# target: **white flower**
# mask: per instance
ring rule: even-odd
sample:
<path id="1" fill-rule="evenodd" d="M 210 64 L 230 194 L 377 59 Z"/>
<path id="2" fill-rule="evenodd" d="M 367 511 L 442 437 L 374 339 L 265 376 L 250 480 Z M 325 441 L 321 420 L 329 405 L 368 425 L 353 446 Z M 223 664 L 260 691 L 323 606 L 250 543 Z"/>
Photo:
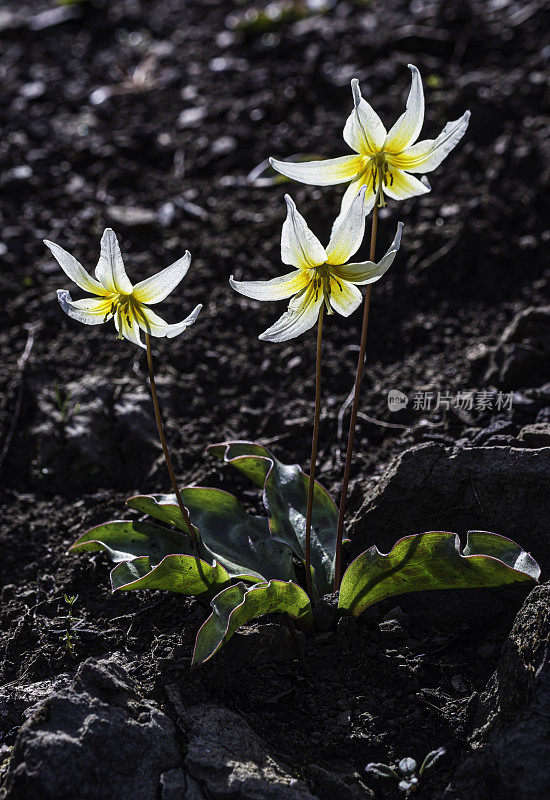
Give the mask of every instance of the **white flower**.
<path id="1" fill-rule="evenodd" d="M 198 305 L 188 317 L 179 323 L 169 324 L 147 307 L 163 301 L 181 281 L 189 269 L 191 257 L 189 252 L 165 269 L 133 286 L 126 273 L 117 239 L 112 229 L 107 228 L 102 235 L 100 257 L 96 267 L 94 279 L 75 258 L 57 244 L 44 240 L 61 267 L 70 279 L 81 288 L 97 297 L 73 301 L 68 291 L 58 289 L 57 296 L 62 309 L 71 317 L 87 325 L 102 324 L 113 318 L 119 339 L 125 338 L 138 345 L 145 348 L 140 335 L 140 329 L 153 336 L 173 338 L 181 333 L 196 320 L 203 305 Z"/>
<path id="2" fill-rule="evenodd" d="M 293 163 L 270 159 L 272 167 L 289 178 L 311 185 L 329 185 L 350 182 L 342 200 L 341 213 L 345 211 L 363 186 L 367 186 L 367 200 L 364 213 L 369 212 L 375 204 L 377 194 L 380 189 L 380 205 L 384 205 L 384 195 L 396 200 L 400 200 L 430 192 L 430 187 L 426 179 L 419 180 L 409 173 L 427 173 L 437 168 L 463 136 L 469 123 L 470 112 L 466 111 L 458 120 L 447 123 L 437 138 L 424 140 L 416 143 L 424 122 L 424 97 L 420 73 L 414 65 L 409 64 L 412 74 L 412 83 L 405 110 L 388 133 L 377 114 L 367 101 L 362 98 L 357 78 L 351 81 L 354 107 L 344 127 L 343 138 L 356 154 L 327 160 Z"/>
<path id="3" fill-rule="evenodd" d="M 281 237 L 281 258 L 284 263 L 296 267 L 295 271 L 268 281 L 236 281 L 231 275 L 230 284 L 235 290 L 248 297 L 259 300 L 277 300 L 291 298 L 288 309 L 277 322 L 260 335 L 260 339 L 279 342 L 294 338 L 314 326 L 318 318 L 321 306 L 324 301 L 328 313 L 337 312 L 347 318 L 361 304 L 362 296 L 357 286 L 375 282 L 389 269 L 400 246 L 402 223 L 398 223 L 397 233 L 389 250 L 377 264 L 371 261 L 346 264 L 347 260 L 356 253 L 362 242 L 365 228 L 365 202 L 366 187 L 353 200 L 347 213 L 339 215 L 333 226 L 330 241 L 326 250 L 309 228 L 290 197 L 285 195 L 288 210 Z"/>

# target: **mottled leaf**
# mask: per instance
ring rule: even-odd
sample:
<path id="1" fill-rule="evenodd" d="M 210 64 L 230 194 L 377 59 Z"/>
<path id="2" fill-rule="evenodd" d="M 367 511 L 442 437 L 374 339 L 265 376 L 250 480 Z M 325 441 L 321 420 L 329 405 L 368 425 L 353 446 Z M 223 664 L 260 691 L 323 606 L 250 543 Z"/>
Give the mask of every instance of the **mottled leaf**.
<path id="1" fill-rule="evenodd" d="M 274 578 L 289 580 L 294 578 L 291 549 L 274 538 L 270 532 L 267 518 L 249 515 L 236 497 L 222 490 L 199 487 L 189 487 L 181 490 L 182 500 L 189 513 L 191 522 L 198 532 L 200 541 L 200 555 L 210 562 L 215 560 L 225 568 L 231 577 L 257 582 Z M 185 530 L 185 525 L 174 495 L 148 495 L 132 497 L 126 502 L 129 506 L 162 521 Z"/>
<path id="2" fill-rule="evenodd" d="M 466 546 L 461 554 L 459 536 L 453 533 L 433 531 L 404 537 L 397 542 L 388 554 L 383 554 L 373 545 L 353 561 L 344 575 L 340 589 L 339 608 L 356 616 L 375 603 L 395 595 L 435 589 L 452 589 L 496 586 L 513 583 L 538 580 L 540 570 L 535 560 L 517 544 L 508 538 L 493 533 L 474 531 L 469 533 Z"/>
<path id="3" fill-rule="evenodd" d="M 129 520 L 120 520 L 108 522 L 90 529 L 85 533 L 70 547 L 70 551 L 88 551 L 101 550 L 106 552 L 112 561 L 117 562 L 128 560 L 140 556 L 148 556 L 153 565 L 158 564 L 166 555 L 175 554 L 183 554 L 192 555 L 193 547 L 189 536 L 148 522 L 141 522 Z"/>
<path id="4" fill-rule="evenodd" d="M 149 557 L 144 556 L 120 563 L 111 571 L 111 580 L 113 591 L 123 590 L 148 589 L 166 590 L 180 593 L 190 596 L 199 596 L 218 592 L 230 583 L 230 576 L 222 566 L 216 563 L 212 565 L 203 560 L 193 556 L 177 555 L 168 555 L 157 565 L 153 566 Z"/>
<path id="5" fill-rule="evenodd" d="M 286 465 L 277 460 L 269 451 L 259 444 L 247 442 L 229 442 L 208 446 L 207 451 L 239 470 L 257 485 L 264 488 L 264 503 L 269 515 L 269 527 L 273 538 L 288 545 L 299 559 L 305 560 L 305 527 L 309 480 L 298 465 Z M 319 597 L 331 591 L 333 583 L 338 511 L 327 491 L 316 480 L 314 494 L 311 536 L 311 563 L 315 573 L 314 578 L 316 593 Z"/>
<path id="6" fill-rule="evenodd" d="M 270 613 L 288 613 L 298 626 L 306 630 L 311 629 L 313 623 L 311 606 L 307 595 L 296 583 L 274 580 L 249 587 L 240 582 L 220 592 L 211 602 L 213 612 L 198 632 L 193 657 L 193 665 L 201 664 L 211 658 L 231 637 L 240 626 L 257 617 Z"/>

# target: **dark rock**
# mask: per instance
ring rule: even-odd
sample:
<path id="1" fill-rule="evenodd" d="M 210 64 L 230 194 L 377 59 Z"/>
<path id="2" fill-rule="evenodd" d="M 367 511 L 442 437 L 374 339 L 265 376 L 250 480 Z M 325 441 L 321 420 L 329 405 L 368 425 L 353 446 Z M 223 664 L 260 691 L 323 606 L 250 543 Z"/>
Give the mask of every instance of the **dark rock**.
<path id="1" fill-rule="evenodd" d="M 167 693 L 178 714 L 178 718 L 185 731 L 188 740 L 185 763 L 186 771 L 204 788 L 205 796 L 225 800 L 318 800 L 309 791 L 304 782 L 292 776 L 290 771 L 268 748 L 264 741 L 255 733 L 242 716 L 227 709 L 211 705 L 186 707 L 182 701 L 176 686 L 169 686 Z"/>
<path id="2" fill-rule="evenodd" d="M 108 660 L 89 659 L 80 666 L 72 685 L 55 693 L 39 704 L 18 733 L 6 780 L 6 797 L 15 800 L 109 800 L 115 797 L 130 797 L 134 800 L 151 800 L 159 795 L 160 775 L 179 766 L 180 754 L 172 721 L 153 704 L 141 698 L 134 683 L 113 657 Z"/>
<path id="3" fill-rule="evenodd" d="M 518 426 L 509 420 L 499 419 L 494 419 L 488 427 L 479 432 L 471 441 L 471 445 L 479 446 L 483 444 L 491 438 L 497 435 L 512 435 L 516 433 L 518 429 Z"/>
<path id="4" fill-rule="evenodd" d="M 38 421 L 31 431 L 35 444 L 36 468 L 43 474 L 70 476 L 73 484 L 85 483 L 87 487 L 94 483 L 101 485 L 107 481 L 123 479 L 127 485 L 134 485 L 146 475 L 158 454 L 155 426 L 151 400 L 145 386 L 126 387 L 122 390 L 106 378 L 89 374 L 65 386 L 62 395 L 51 385 L 37 388 Z"/>
<path id="5" fill-rule="evenodd" d="M 548 768 L 548 743 L 550 739 L 550 655 L 548 645 L 550 633 L 550 584 L 545 584 L 534 589 L 526 600 L 505 643 L 497 670 L 491 678 L 486 690 L 479 699 L 474 715 L 476 729 L 469 740 L 474 752 L 457 769 L 444 795 L 447 800 L 538 800 L 550 796 L 550 772 Z"/>
<path id="6" fill-rule="evenodd" d="M 320 598 L 313 608 L 313 614 L 315 630 L 320 633 L 325 633 L 335 629 L 338 617 L 338 606 L 339 592 L 326 595 Z"/>
<path id="7" fill-rule="evenodd" d="M 507 389 L 516 389 L 521 386 L 540 386 L 540 380 L 550 373 L 550 306 L 536 308 L 531 307 L 519 313 L 505 330 L 497 347 L 493 349 L 485 376 L 485 382 Z"/>
<path id="8" fill-rule="evenodd" d="M 550 423 L 546 422 L 538 422 L 538 423 L 527 425 L 522 428 L 518 436 L 519 440 L 523 442 L 527 446 L 533 448 L 550 447 Z"/>
<path id="9" fill-rule="evenodd" d="M 509 447 L 470 447 L 454 450 L 438 444 L 420 444 L 407 450 L 393 461 L 381 479 L 367 494 L 362 508 L 356 516 L 351 534 L 351 556 L 356 556 L 373 543 L 386 553 L 401 536 L 431 530 L 446 530 L 461 533 L 471 530 L 489 530 L 511 538 L 533 553 L 543 568 L 550 568 L 550 554 L 546 524 L 550 511 L 550 494 L 548 490 L 548 475 L 550 468 L 550 448 L 533 449 Z"/>

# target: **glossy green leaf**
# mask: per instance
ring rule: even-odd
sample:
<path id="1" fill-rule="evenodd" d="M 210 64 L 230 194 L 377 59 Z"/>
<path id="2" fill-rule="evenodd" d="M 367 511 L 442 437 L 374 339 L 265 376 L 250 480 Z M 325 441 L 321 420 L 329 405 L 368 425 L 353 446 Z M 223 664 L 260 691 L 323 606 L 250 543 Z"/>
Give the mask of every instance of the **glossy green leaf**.
<path id="1" fill-rule="evenodd" d="M 120 563 L 111 571 L 111 580 L 113 591 L 143 589 L 152 589 L 172 591 L 191 596 L 199 596 L 218 592 L 230 584 L 230 576 L 222 566 L 216 563 L 212 565 L 203 560 L 193 556 L 177 555 L 168 555 L 157 565 L 153 566 L 149 557 L 144 556 Z"/>
<path id="2" fill-rule="evenodd" d="M 193 547 L 189 536 L 174 530 L 170 530 L 154 524 L 129 520 L 121 520 L 104 523 L 89 530 L 85 533 L 70 547 L 70 551 L 88 551 L 101 550 L 106 552 L 113 562 L 125 561 L 140 556 L 148 556 L 154 566 L 158 564 L 166 555 L 177 554 L 193 555 Z"/>
<path id="3" fill-rule="evenodd" d="M 210 562 L 215 560 L 223 566 L 232 577 L 255 582 L 277 578 L 283 580 L 294 580 L 291 549 L 274 538 L 270 532 L 267 518 L 254 516 L 247 513 L 241 503 L 232 495 L 222 490 L 199 487 L 189 487 L 181 490 L 182 500 L 189 513 L 191 522 L 198 532 L 200 540 L 200 555 Z M 185 530 L 185 526 L 174 495 L 149 495 L 130 498 L 127 502 L 129 506 L 164 522 Z"/>
<path id="4" fill-rule="evenodd" d="M 388 554 L 382 554 L 374 545 L 359 556 L 351 563 L 343 577 L 340 591 L 339 608 L 355 616 L 359 615 L 368 607 L 389 597 L 406 593 L 437 589 L 452 589 L 496 586 L 513 583 L 538 580 L 540 569 L 532 556 L 510 539 L 493 533 L 476 531 L 468 533 L 466 546 L 461 554 L 459 536 L 453 533 L 433 531 L 404 537 L 397 542 Z"/>
<path id="5" fill-rule="evenodd" d="M 312 628 L 313 622 L 311 605 L 307 595 L 296 583 L 272 580 L 249 587 L 242 583 L 235 584 L 220 592 L 211 602 L 213 612 L 198 632 L 192 661 L 193 665 L 201 664 L 210 659 L 231 637 L 240 626 L 257 617 L 270 613 L 288 613 L 300 628 L 307 630 Z"/>
<path id="6" fill-rule="evenodd" d="M 288 545 L 299 559 L 304 560 L 305 530 L 309 477 L 303 473 L 298 465 L 286 465 L 278 461 L 264 446 L 248 442 L 230 442 L 208 446 L 207 451 L 239 470 L 257 485 L 264 488 L 264 503 L 269 515 L 269 527 L 273 538 Z M 333 584 L 338 512 L 336 506 L 327 491 L 316 480 L 314 492 L 311 538 L 311 562 L 315 573 L 314 582 L 317 595 L 321 596 L 331 591 Z"/>

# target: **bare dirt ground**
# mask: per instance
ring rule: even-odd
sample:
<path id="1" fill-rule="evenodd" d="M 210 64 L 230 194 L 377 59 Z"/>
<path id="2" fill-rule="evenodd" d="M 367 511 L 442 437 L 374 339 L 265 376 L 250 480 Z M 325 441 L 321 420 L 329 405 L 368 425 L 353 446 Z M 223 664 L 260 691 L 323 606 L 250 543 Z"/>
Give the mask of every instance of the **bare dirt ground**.
<path id="1" fill-rule="evenodd" d="M 550 239 L 548 110 L 549 12 L 544 2 L 340 1 L 328 13 L 245 31 L 231 30 L 226 18 L 240 8 L 228 0 L 117 0 L 62 7 L 35 0 L 23 4 L 5 1 L 0 10 L 0 284 L 3 298 L 0 418 L 2 631 L 0 635 L 0 766 L 5 798 L 108 798 L 283 798 L 398 797 L 397 784 L 365 774 L 368 761 L 390 761 L 445 746 L 447 754 L 419 788 L 418 798 L 542 798 L 549 790 L 548 757 L 548 587 L 444 595 L 388 601 L 355 628 L 334 630 L 303 642 L 269 618 L 248 626 L 203 670 L 188 672 L 194 637 L 207 611 L 193 600 L 157 592 L 110 596 L 105 556 L 66 556 L 67 547 L 89 526 L 124 514 L 124 499 L 137 491 L 169 491 L 147 392 L 145 356 L 107 326 L 86 329 L 62 315 L 54 291 L 69 284 L 40 240 L 55 240 L 92 268 L 105 225 L 117 230 L 131 277 L 140 280 L 190 250 L 194 258 L 188 276 L 162 309 L 172 322 L 203 302 L 203 313 L 184 336 L 156 344 L 160 391 L 178 479 L 232 489 L 253 506 L 257 494 L 202 453 L 209 442 L 241 438 L 269 444 L 282 461 L 308 463 L 314 390 L 314 333 L 279 346 L 256 339 L 283 308 L 247 300 L 229 290 L 228 277 L 263 278 L 281 274 L 279 243 L 286 190 L 323 241 L 338 209 L 341 187 L 249 186 L 245 177 L 263 158 L 303 152 L 330 157 L 347 153 L 340 131 L 351 106 L 350 79 L 354 76 L 388 125 L 400 114 L 408 91 L 410 61 L 421 69 L 428 108 L 422 138 L 432 137 L 469 107 L 471 124 L 460 145 L 431 177 L 432 193 L 381 211 L 379 255 L 393 238 L 397 219 L 405 222 L 403 246 L 393 268 L 374 288 L 366 373 L 350 495 L 350 555 L 373 542 L 386 549 L 401 535 L 429 529 L 488 529 L 515 538 L 539 560 L 547 580 L 550 555 L 546 534 L 550 415 L 547 246 Z M 342 409 L 354 381 L 360 313 L 348 320 L 331 316 L 326 327 L 319 479 L 335 496 L 339 489 L 348 417 Z M 500 391 L 511 398 L 511 408 L 415 410 L 414 392 Z M 63 595 L 77 595 L 73 613 L 81 621 L 72 657 L 63 640 L 67 610 Z M 390 388 L 409 395 L 408 408 L 392 414 L 386 404 Z"/>

